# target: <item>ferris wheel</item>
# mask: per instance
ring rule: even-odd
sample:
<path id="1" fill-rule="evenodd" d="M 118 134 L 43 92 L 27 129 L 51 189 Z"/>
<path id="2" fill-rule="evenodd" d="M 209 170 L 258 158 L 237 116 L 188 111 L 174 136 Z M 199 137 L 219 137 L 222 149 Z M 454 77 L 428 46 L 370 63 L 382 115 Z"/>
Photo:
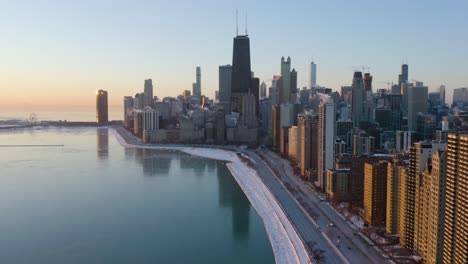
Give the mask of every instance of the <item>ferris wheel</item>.
<path id="1" fill-rule="evenodd" d="M 31 113 L 29 117 L 29 123 L 32 125 L 36 125 L 37 123 L 37 115 L 35 113 Z"/>

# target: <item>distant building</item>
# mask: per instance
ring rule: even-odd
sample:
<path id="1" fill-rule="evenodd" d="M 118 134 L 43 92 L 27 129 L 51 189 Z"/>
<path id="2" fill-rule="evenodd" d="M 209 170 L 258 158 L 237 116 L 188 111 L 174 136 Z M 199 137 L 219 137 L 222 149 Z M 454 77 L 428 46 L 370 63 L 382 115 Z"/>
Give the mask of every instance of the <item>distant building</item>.
<path id="1" fill-rule="evenodd" d="M 253 77 L 252 79 L 251 77 L 251 82 L 250 87 L 249 94 L 253 95 L 255 100 L 255 115 L 258 116 L 259 114 L 259 104 L 260 98 L 259 89 L 259 78 L 257 78 Z"/>
<path id="2" fill-rule="evenodd" d="M 426 114 L 418 113 L 416 123 L 416 133 L 418 140 L 431 140 L 435 138 L 435 130 L 436 132 L 437 122 L 435 116 L 428 114 Z"/>
<path id="3" fill-rule="evenodd" d="M 266 82 L 262 82 L 260 86 L 260 98 L 266 98 L 267 96 L 267 87 L 265 83 Z"/>
<path id="4" fill-rule="evenodd" d="M 133 107 L 133 98 L 130 96 L 125 96 L 124 99 L 124 126 L 130 129 L 129 122 L 131 111 Z"/>
<path id="5" fill-rule="evenodd" d="M 347 148 L 349 148 L 352 144 L 351 140 L 348 140 L 348 134 L 353 128 L 353 124 L 352 120 L 349 119 L 345 120 L 338 120 L 336 123 L 336 137 L 346 142 Z"/>
<path id="6" fill-rule="evenodd" d="M 351 114 L 351 118 L 354 124 L 354 127 L 360 127 L 361 122 L 365 121 L 366 117 L 367 117 L 366 110 L 365 100 L 366 98 L 365 94 L 363 81 L 362 72 L 355 72 L 354 75 L 352 85 L 352 95 Z"/>
<path id="7" fill-rule="evenodd" d="M 398 94 L 388 94 L 390 95 L 386 95 L 386 103 L 385 101 L 386 106 L 390 109 L 390 129 L 394 131 L 399 130 L 401 129 L 402 125 L 402 95 Z"/>
<path id="8" fill-rule="evenodd" d="M 216 111 L 216 115 L 215 117 L 216 119 L 215 124 L 216 130 L 216 134 L 215 143 L 218 144 L 224 144 L 225 142 L 225 129 L 226 131 L 225 123 L 225 114 L 224 110 L 220 110 L 222 109 Z"/>
<path id="9" fill-rule="evenodd" d="M 273 149 L 276 153 L 280 151 L 280 139 L 281 127 L 281 123 L 280 106 L 278 105 L 273 105 L 272 108 L 272 133 L 273 145 Z"/>
<path id="10" fill-rule="evenodd" d="M 328 169 L 326 172 L 326 179 L 327 183 L 326 186 L 326 190 L 327 196 L 335 202 L 349 201 L 349 189 L 348 191 L 350 173 L 348 169 Z"/>
<path id="11" fill-rule="evenodd" d="M 289 56 L 286 61 L 283 56 L 281 59 L 281 74 L 282 88 L 280 91 L 280 100 L 281 104 L 290 104 L 291 102 L 291 60 Z"/>
<path id="12" fill-rule="evenodd" d="M 365 133 L 360 133 L 358 134 L 353 136 L 353 155 L 355 156 L 359 156 L 363 154 L 373 154 L 375 151 L 375 138 L 371 136 L 369 136 Z"/>
<path id="13" fill-rule="evenodd" d="M 418 113 L 427 114 L 428 108 L 428 87 L 419 82 L 415 82 L 414 85 L 408 88 L 408 131 L 416 131 L 417 117 Z"/>
<path id="14" fill-rule="evenodd" d="M 309 80 L 309 89 L 313 89 L 317 84 L 317 75 L 316 71 L 317 69 L 317 65 L 316 65 L 313 60 L 310 65 Z"/>
<path id="15" fill-rule="evenodd" d="M 152 138 L 156 137 L 153 132 L 160 129 L 159 124 L 159 112 L 154 109 L 150 109 L 148 108 L 142 111 L 142 138 L 145 143 L 153 142 L 157 140 Z"/>
<path id="16" fill-rule="evenodd" d="M 401 130 L 395 132 L 395 148 L 397 152 L 408 152 L 413 142 L 413 136 L 411 132 L 407 131 L 401 131 Z"/>
<path id="17" fill-rule="evenodd" d="M 318 127 L 318 184 L 324 193 L 326 189 L 326 169 L 334 169 L 335 152 L 334 154 L 335 134 L 335 119 L 336 115 L 335 110 L 335 105 L 329 97 L 327 102 L 327 99 L 322 100 L 319 106 Z"/>
<path id="18" fill-rule="evenodd" d="M 441 85 L 439 86 L 440 100 L 441 104 L 444 105 L 446 104 L 446 87 L 445 85 Z"/>
<path id="19" fill-rule="evenodd" d="M 468 102 L 468 88 L 456 88 L 458 89 L 454 89 L 453 96 L 453 104 L 460 103 L 464 103 Z"/>
<path id="20" fill-rule="evenodd" d="M 199 98 L 200 100 L 201 96 L 201 69 L 200 67 L 196 67 L 196 82 L 193 88 L 193 96 Z"/>
<path id="21" fill-rule="evenodd" d="M 230 65 L 222 65 L 224 66 L 219 66 L 219 104 L 222 105 L 225 110 L 225 113 L 230 113 L 231 111 L 231 87 L 232 83 L 231 79 L 232 75 L 232 66 Z"/>
<path id="22" fill-rule="evenodd" d="M 297 162 L 301 161 L 300 160 L 300 155 L 301 151 L 300 144 L 300 139 L 301 137 L 300 130 L 297 126 L 293 126 L 289 128 L 288 133 L 289 133 L 288 138 L 289 139 L 288 150 L 289 158 Z"/>
<path id="23" fill-rule="evenodd" d="M 290 103 L 294 104 L 297 103 L 298 98 L 297 93 L 297 73 L 295 69 L 293 68 L 290 74 L 290 94 L 291 92 L 290 99 Z"/>
<path id="24" fill-rule="evenodd" d="M 144 93 L 143 106 L 140 108 L 149 107 L 153 107 L 153 88 L 152 79 L 146 79 L 144 85 Z"/>
<path id="25" fill-rule="evenodd" d="M 98 90 L 96 93 L 96 122 L 99 124 L 107 124 L 108 122 L 108 95 L 107 91 L 102 90 Z"/>

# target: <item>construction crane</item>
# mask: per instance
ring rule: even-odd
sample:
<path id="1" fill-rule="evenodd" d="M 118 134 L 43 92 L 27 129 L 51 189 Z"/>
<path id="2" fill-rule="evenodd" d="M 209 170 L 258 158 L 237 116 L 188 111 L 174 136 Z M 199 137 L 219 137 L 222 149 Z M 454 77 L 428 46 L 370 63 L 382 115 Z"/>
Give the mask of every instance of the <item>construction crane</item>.
<path id="1" fill-rule="evenodd" d="M 364 65 L 360 65 L 352 67 L 352 68 L 356 70 L 357 69 L 362 69 L 362 73 L 366 73 L 366 69 L 367 70 L 367 74 L 368 73 L 371 67 L 370 67 Z"/>
<path id="2" fill-rule="evenodd" d="M 387 84 L 387 90 L 390 91 L 391 91 L 391 87 L 392 87 L 394 83 L 389 81 L 385 82 L 377 82 L 375 83 L 380 83 Z"/>

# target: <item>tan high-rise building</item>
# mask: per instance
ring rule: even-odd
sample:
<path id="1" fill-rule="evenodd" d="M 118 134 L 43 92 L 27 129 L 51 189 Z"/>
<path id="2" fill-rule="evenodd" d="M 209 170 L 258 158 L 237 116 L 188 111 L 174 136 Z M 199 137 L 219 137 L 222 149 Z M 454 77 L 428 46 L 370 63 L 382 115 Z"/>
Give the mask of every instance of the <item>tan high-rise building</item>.
<path id="1" fill-rule="evenodd" d="M 443 244 L 443 228 L 444 218 L 446 167 L 446 154 L 445 150 L 438 150 L 432 156 L 432 162 L 427 165 L 421 176 L 417 178 L 416 191 L 417 202 L 416 207 L 414 247 L 417 252 L 422 256 L 425 263 L 441 263 Z"/>
<path id="2" fill-rule="evenodd" d="M 401 175 L 400 174 L 400 169 L 405 169 L 407 166 L 407 161 L 405 161 L 401 158 L 402 159 L 394 159 L 388 163 L 387 174 L 387 188 L 386 211 L 386 230 L 387 234 L 393 235 L 398 233 L 399 205 L 399 188 Z"/>
<path id="3" fill-rule="evenodd" d="M 312 180 L 312 174 L 316 174 L 317 169 L 318 151 L 318 117 L 308 113 L 306 114 L 298 114 L 298 127 L 300 131 L 300 137 L 299 141 L 300 149 L 300 164 L 301 174 L 304 179 L 308 180 Z M 307 173 L 308 170 L 311 173 Z"/>
<path id="4" fill-rule="evenodd" d="M 277 152 L 281 151 L 280 150 L 280 140 L 281 126 L 280 107 L 279 105 L 273 105 L 272 108 L 272 132 L 273 146 L 273 150 Z"/>
<path id="5" fill-rule="evenodd" d="M 300 151 L 301 153 L 300 144 L 300 139 L 302 135 L 299 133 L 301 132 L 298 126 L 293 126 L 289 128 L 288 133 L 288 152 L 289 158 L 295 161 L 296 162 L 300 161 Z"/>
<path id="6" fill-rule="evenodd" d="M 385 221 L 386 213 L 386 200 L 387 174 L 387 170 L 388 166 L 387 161 L 381 161 L 378 163 L 365 163 L 364 186 L 364 220 L 367 224 L 374 225 L 383 225 Z"/>
<path id="7" fill-rule="evenodd" d="M 400 178 L 400 191 L 399 208 L 400 206 L 399 223 L 400 243 L 403 247 L 414 250 L 415 216 L 416 218 L 416 191 L 417 177 L 421 177 L 423 171 L 426 167 L 428 161 L 434 152 L 445 148 L 446 144 L 443 143 L 419 142 L 414 144 L 410 149 L 410 160 L 408 173 L 403 177 Z"/>
<path id="8" fill-rule="evenodd" d="M 444 237 L 443 250 L 443 263 L 468 263 L 468 135 L 448 134 L 447 161 L 446 185 L 445 202 Z"/>

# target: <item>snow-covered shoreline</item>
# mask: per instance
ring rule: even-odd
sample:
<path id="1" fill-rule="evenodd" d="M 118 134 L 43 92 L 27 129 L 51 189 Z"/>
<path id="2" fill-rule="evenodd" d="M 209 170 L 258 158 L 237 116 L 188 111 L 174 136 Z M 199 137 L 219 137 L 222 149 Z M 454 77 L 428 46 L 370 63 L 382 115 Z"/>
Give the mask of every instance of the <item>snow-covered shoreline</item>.
<path id="1" fill-rule="evenodd" d="M 141 145 L 128 144 L 116 130 L 112 129 L 114 134 L 121 145 L 131 148 L 140 148 L 170 150 L 177 150 L 189 154 L 212 159 L 227 161 L 227 166 L 231 173 L 238 183 L 250 202 L 262 219 L 266 229 L 274 254 L 276 263 L 310 263 L 308 253 L 302 241 L 279 204 L 267 187 L 260 178 L 255 170 L 249 167 L 239 159 L 235 152 L 222 149 L 163 145 L 159 146 Z"/>

